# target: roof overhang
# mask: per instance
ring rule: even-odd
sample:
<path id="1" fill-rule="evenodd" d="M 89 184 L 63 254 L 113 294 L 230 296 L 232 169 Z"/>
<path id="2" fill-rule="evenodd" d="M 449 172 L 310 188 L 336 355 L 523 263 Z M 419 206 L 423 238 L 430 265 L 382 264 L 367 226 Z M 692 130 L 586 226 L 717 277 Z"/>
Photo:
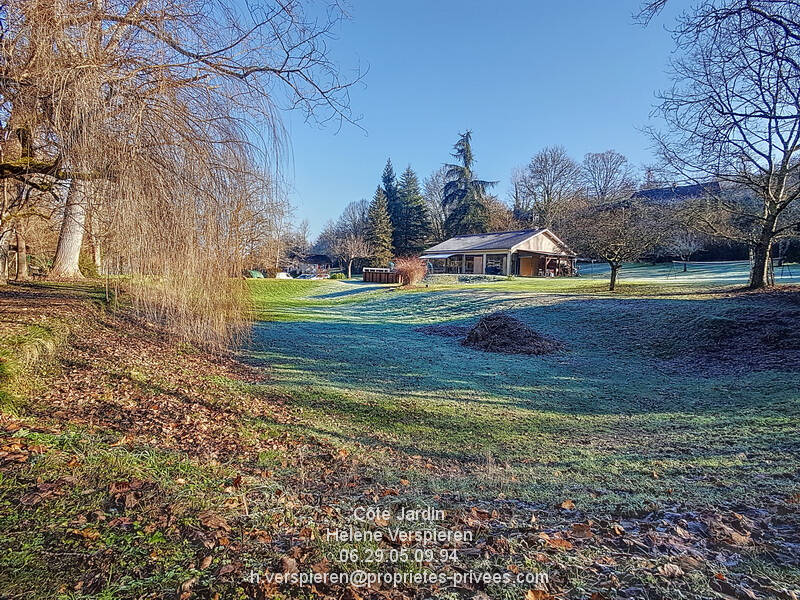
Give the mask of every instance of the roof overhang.
<path id="1" fill-rule="evenodd" d="M 433 253 L 431 254 L 424 254 L 419 257 L 425 259 L 439 259 L 448 258 L 458 253 Z"/>

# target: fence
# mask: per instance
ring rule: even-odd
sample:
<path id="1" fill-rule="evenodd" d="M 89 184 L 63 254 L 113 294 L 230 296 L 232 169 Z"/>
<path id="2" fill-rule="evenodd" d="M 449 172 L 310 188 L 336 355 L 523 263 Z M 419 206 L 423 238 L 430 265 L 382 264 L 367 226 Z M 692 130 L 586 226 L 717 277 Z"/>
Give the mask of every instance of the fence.
<path id="1" fill-rule="evenodd" d="M 400 283 L 399 274 L 387 268 L 380 268 L 368 267 L 363 269 L 363 281 L 366 282 L 387 284 L 396 283 Z"/>

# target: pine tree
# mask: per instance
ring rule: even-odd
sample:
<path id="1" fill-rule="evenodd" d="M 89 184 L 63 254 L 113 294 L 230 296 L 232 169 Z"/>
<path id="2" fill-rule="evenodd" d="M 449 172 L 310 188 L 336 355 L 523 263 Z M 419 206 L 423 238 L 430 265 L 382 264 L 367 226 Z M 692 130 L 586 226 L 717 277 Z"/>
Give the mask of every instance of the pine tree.
<path id="1" fill-rule="evenodd" d="M 494 186 L 497 182 L 485 181 L 475 178 L 472 170 L 474 162 L 471 146 L 471 131 L 460 134 L 459 140 L 454 146 L 453 157 L 458 159 L 460 164 L 447 164 L 446 183 L 444 189 L 443 203 L 450 211 L 447 219 L 446 226 L 449 236 L 457 235 L 486 232 L 488 227 L 489 215 L 485 201 L 487 188 Z"/>
<path id="2" fill-rule="evenodd" d="M 397 232 L 401 230 L 402 212 L 400 204 L 396 178 L 391 159 L 388 159 L 382 175 L 382 188 L 387 199 L 388 211 L 393 230 L 393 246 L 396 252 L 397 246 Z"/>
<path id="3" fill-rule="evenodd" d="M 372 266 L 386 267 L 393 257 L 392 225 L 389 215 L 387 198 L 383 189 L 378 187 L 369 208 L 367 232 L 367 240 L 372 248 Z"/>
<path id="4" fill-rule="evenodd" d="M 419 254 L 424 248 L 431 234 L 431 225 L 427 207 L 421 192 L 419 180 L 415 172 L 408 166 L 402 174 L 398 188 L 398 203 L 400 207 L 399 231 L 395 233 L 395 249 L 398 255 L 402 256 Z"/>

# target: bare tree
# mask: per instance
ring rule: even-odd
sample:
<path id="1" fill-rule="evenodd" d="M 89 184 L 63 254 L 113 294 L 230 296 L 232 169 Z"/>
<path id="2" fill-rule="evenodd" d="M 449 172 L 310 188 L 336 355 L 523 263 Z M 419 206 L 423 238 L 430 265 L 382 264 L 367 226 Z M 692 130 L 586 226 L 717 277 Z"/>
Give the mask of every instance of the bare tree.
<path id="1" fill-rule="evenodd" d="M 508 205 L 495 195 L 488 195 L 484 201 L 486 206 L 489 219 L 488 224 L 489 231 L 502 231 L 511 230 L 517 225 L 512 210 Z"/>
<path id="2" fill-rule="evenodd" d="M 588 209 L 575 216 L 575 233 L 570 241 L 576 249 L 588 256 L 606 261 L 611 268 L 609 291 L 615 290 L 619 272 L 622 268 L 624 263 L 638 260 L 658 247 L 669 233 L 668 229 L 659 225 L 664 222 L 659 208 L 645 203 L 639 199 L 632 198 L 594 204 Z"/>
<path id="3" fill-rule="evenodd" d="M 340 232 L 351 234 L 355 236 L 365 238 L 368 232 L 369 218 L 369 201 L 365 199 L 361 199 L 350 203 L 346 205 L 339 219 L 337 226 Z"/>
<path id="4" fill-rule="evenodd" d="M 336 237 L 333 241 L 331 248 L 332 253 L 347 265 L 347 277 L 352 278 L 352 265 L 355 260 L 361 258 L 369 258 L 372 254 L 372 250 L 369 244 L 364 237 L 353 233 L 345 233 L 344 235 Z"/>
<path id="5" fill-rule="evenodd" d="M 664 251 L 670 256 L 678 256 L 683 263 L 683 270 L 685 273 L 688 269 L 687 263 L 693 255 L 705 248 L 706 242 L 706 237 L 694 231 L 684 228 L 679 228 L 667 241 L 664 247 Z"/>
<path id="6" fill-rule="evenodd" d="M 532 227 L 535 221 L 534 206 L 534 196 L 528 190 L 525 179 L 526 175 L 524 168 L 516 168 L 512 170 L 510 197 L 512 208 L 511 208 L 515 226 L 522 228 Z"/>
<path id="7" fill-rule="evenodd" d="M 709 234 L 749 244 L 752 261 L 749 288 L 761 288 L 772 284 L 769 268 L 774 241 L 800 232 L 800 213 L 796 201 L 800 193 L 800 48 L 800 3 L 784 1 L 736 0 L 722 5 L 706 3 L 683 17 L 676 33 L 680 57 L 674 61 L 674 86 L 663 95 L 660 111 L 669 125 L 668 133 L 651 132 L 664 161 L 678 177 L 694 182 L 716 181 L 720 183 L 720 193 L 710 193 L 699 220 Z"/>
<path id="8" fill-rule="evenodd" d="M 445 206 L 444 199 L 444 187 L 447 181 L 447 168 L 443 166 L 435 171 L 423 181 L 423 195 L 428 211 L 430 217 L 432 234 L 432 242 L 437 243 L 443 241 L 448 238 L 446 225 L 451 206 Z"/>
<path id="9" fill-rule="evenodd" d="M 608 150 L 601 153 L 589 153 L 585 155 L 582 165 L 582 179 L 589 197 L 601 201 L 628 196 L 635 190 L 635 175 L 633 170 L 625 156 L 613 150 Z"/>
<path id="10" fill-rule="evenodd" d="M 518 194 L 524 194 L 532 208 L 533 220 L 536 226 L 560 230 L 572 211 L 574 201 L 578 193 L 580 178 L 580 168 L 562 146 L 552 146 L 544 149 L 535 155 L 525 169 L 519 180 Z"/>

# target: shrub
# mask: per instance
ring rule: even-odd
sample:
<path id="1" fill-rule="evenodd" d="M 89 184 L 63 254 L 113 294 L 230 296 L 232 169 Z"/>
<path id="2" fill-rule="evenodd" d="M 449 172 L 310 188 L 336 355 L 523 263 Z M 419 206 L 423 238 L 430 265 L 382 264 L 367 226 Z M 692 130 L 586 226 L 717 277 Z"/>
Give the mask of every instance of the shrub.
<path id="1" fill-rule="evenodd" d="M 395 259 L 395 270 L 399 275 L 401 284 L 406 285 L 415 285 L 422 281 L 427 272 L 427 268 L 425 262 L 418 257 L 408 257 L 406 258 L 399 258 Z"/>
<path id="2" fill-rule="evenodd" d="M 338 280 L 342 280 L 346 279 L 346 275 L 343 273 L 332 273 L 329 278 L 331 279 Z"/>

